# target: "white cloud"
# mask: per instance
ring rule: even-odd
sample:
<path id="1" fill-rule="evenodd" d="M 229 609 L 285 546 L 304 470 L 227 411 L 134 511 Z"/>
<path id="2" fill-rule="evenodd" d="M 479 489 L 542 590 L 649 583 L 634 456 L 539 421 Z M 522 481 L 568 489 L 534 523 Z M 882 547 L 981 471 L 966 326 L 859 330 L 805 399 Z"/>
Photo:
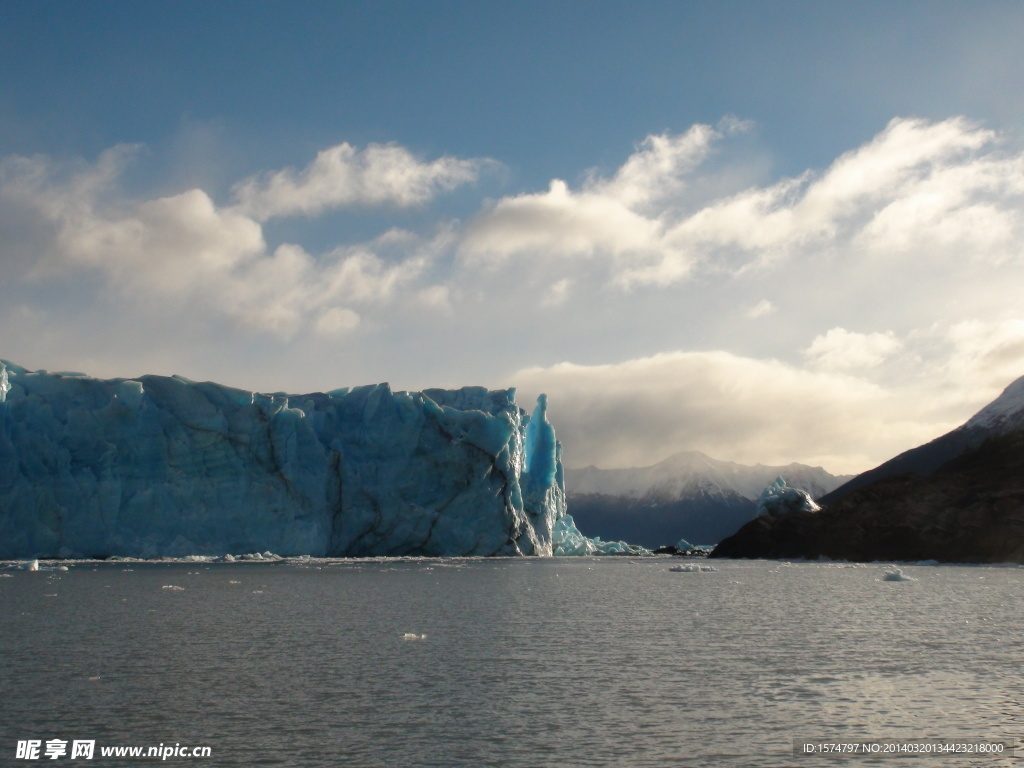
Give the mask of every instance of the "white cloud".
<path id="1" fill-rule="evenodd" d="M 434 285 L 419 290 L 416 294 L 415 299 L 420 305 L 434 310 L 438 310 L 449 316 L 453 313 L 453 308 L 450 287 L 443 285 Z"/>
<path id="2" fill-rule="evenodd" d="M 756 319 L 768 316 L 776 311 L 775 305 L 769 299 L 764 299 L 759 302 L 748 309 L 745 314 L 749 319 Z"/>
<path id="3" fill-rule="evenodd" d="M 0 196 L 33 212 L 45 232 L 37 246 L 36 280 L 51 279 L 72 268 L 102 274 L 123 300 L 158 313 L 188 312 L 194 322 L 198 317 L 221 318 L 241 327 L 290 339 L 304 324 L 312 323 L 319 332 L 337 336 L 357 328 L 359 307 L 382 306 L 394 301 L 398 291 L 421 276 L 435 243 L 394 229 L 367 243 L 342 247 L 316 258 L 294 243 L 268 249 L 260 223 L 235 207 L 219 207 L 204 190 L 192 189 L 175 195 L 139 201 L 122 198 L 117 182 L 132 152 L 121 148 L 104 153 L 94 165 L 78 163 L 70 171 L 47 158 L 21 158 L 4 163 L 0 177 Z M 373 160 L 371 177 L 395 180 Z M 386 261 L 377 253 L 398 252 L 394 260 Z M 443 247 L 447 232 L 437 238 Z"/>
<path id="4" fill-rule="evenodd" d="M 144 202 L 122 211 L 100 212 L 91 207 L 80 210 L 64 210 L 57 213 L 58 225 L 57 245 L 60 256 L 74 262 L 106 270 L 118 281 L 132 283 L 133 287 L 167 295 L 183 294 L 211 279 L 218 279 L 266 250 L 259 224 L 239 214 L 218 209 L 206 193 L 200 190 L 191 190 L 179 195 Z"/>
<path id="5" fill-rule="evenodd" d="M 445 156 L 432 161 L 422 161 L 403 147 L 392 144 L 371 144 L 361 151 L 346 142 L 320 152 L 310 164 L 301 170 L 289 168 L 243 180 L 233 187 L 239 210 L 259 221 L 278 216 L 313 216 L 326 210 L 361 205 L 383 205 L 410 206 L 425 203 L 437 194 L 476 180 L 482 168 L 494 163 L 482 160 L 468 160 Z"/>
<path id="6" fill-rule="evenodd" d="M 733 273 L 836 252 L 854 260 L 920 258 L 937 248 L 996 263 L 1020 259 L 1023 230 L 1020 212 L 1024 196 L 1023 155 L 1003 152 L 997 135 L 960 117 L 934 123 L 915 119 L 895 119 L 870 142 L 841 156 L 821 174 L 812 172 L 720 197 L 699 198 L 695 175 L 727 133 L 701 124 L 682 134 L 649 136 L 610 178 L 593 175 L 576 191 L 562 180 L 553 180 L 548 191 L 502 198 L 469 223 L 458 249 L 465 264 L 493 264 L 510 259 L 542 263 L 559 278 L 559 259 L 598 259 L 589 269 L 607 272 L 607 281 L 624 288 L 647 284 L 668 286 L 700 274 Z"/>
<path id="7" fill-rule="evenodd" d="M 661 247 L 662 233 L 660 224 L 637 213 L 616 199 L 602 194 L 572 192 L 564 181 L 553 180 L 547 192 L 505 198 L 468 226 L 459 246 L 460 253 L 466 262 L 494 261 L 514 256 L 529 256 L 546 261 L 554 257 L 587 257 L 600 256 L 622 258 L 638 253 L 653 253 Z"/>
<path id="8" fill-rule="evenodd" d="M 1021 156 L 999 154 L 995 135 L 959 117 L 938 123 L 896 119 L 867 145 L 842 155 L 820 176 L 810 173 L 761 188 L 752 188 L 725 199 L 713 201 L 665 230 L 665 241 L 673 245 L 657 263 L 628 268 L 618 275 L 622 284 L 643 283 L 669 284 L 688 274 L 693 261 L 726 263 L 731 269 L 761 266 L 801 255 L 847 250 L 855 258 L 869 258 L 896 250 L 921 254 L 937 242 L 956 245 L 968 252 L 999 260 L 1018 257 L 1021 226 L 1019 211 L 1022 191 Z"/>
<path id="9" fill-rule="evenodd" d="M 359 324 L 360 320 L 359 315 L 349 309 L 337 307 L 332 307 L 324 312 L 316 321 L 316 329 L 322 336 L 343 336 L 355 329 Z"/>
<path id="10" fill-rule="evenodd" d="M 854 371 L 877 367 L 902 348 L 902 344 L 893 332 L 864 334 L 848 331 L 838 326 L 815 338 L 804 354 L 815 368 L 828 371 Z"/>
<path id="11" fill-rule="evenodd" d="M 542 305 L 552 307 L 561 305 L 567 300 L 572 283 L 571 279 L 565 278 L 555 282 L 548 288 L 541 301 Z"/>
<path id="12" fill-rule="evenodd" d="M 552 257 L 607 258 L 619 269 L 639 261 L 651 261 L 670 251 L 680 276 L 687 272 L 686 258 L 666 236 L 666 226 L 682 202 L 680 198 L 687 186 L 688 177 L 711 153 L 715 144 L 726 134 L 745 130 L 746 124 L 727 119 L 719 130 L 699 123 L 683 134 L 649 135 L 609 179 L 592 172 L 579 191 L 573 191 L 564 180 L 553 179 L 547 192 L 522 194 L 501 199 L 469 224 L 458 250 L 465 263 L 494 263 L 514 256 L 548 260 Z"/>
<path id="13" fill-rule="evenodd" d="M 965 383 L 977 390 L 990 392 L 1003 386 L 1013 379 L 1024 374 L 1024 319 L 1018 317 L 992 321 L 968 320 L 956 323 L 946 329 L 940 329 L 945 355 L 942 361 L 942 372 L 947 379 L 966 379 Z"/>
<path id="14" fill-rule="evenodd" d="M 685 133 L 677 135 L 665 134 L 648 136 L 609 180 L 594 176 L 583 189 L 588 193 L 610 198 L 633 211 L 650 210 L 655 214 L 659 213 L 659 206 L 670 205 L 686 185 L 686 176 L 699 166 L 709 155 L 715 141 L 723 135 L 709 126 L 697 124 Z"/>
<path id="15" fill-rule="evenodd" d="M 327 265 L 322 268 L 318 276 L 321 284 L 314 293 L 323 297 L 341 298 L 357 304 L 383 303 L 392 299 L 400 286 L 416 277 L 424 267 L 424 259 L 412 257 L 396 264 L 387 264 L 373 252 L 373 242 L 368 245 L 337 249 L 332 253 Z"/>
<path id="16" fill-rule="evenodd" d="M 794 460 L 825 467 L 834 472 L 863 470 L 955 426 L 954 422 L 939 422 L 911 391 L 892 391 L 862 379 L 836 373 L 809 371 L 774 360 L 755 359 L 719 351 L 666 353 L 612 365 L 579 366 L 567 363 L 516 372 L 523 402 L 542 391 L 549 395 L 550 415 L 567 450 L 565 458 L 570 466 L 596 465 L 607 467 L 650 465 L 673 453 L 689 449 L 701 450 L 714 457 L 749 463 L 784 464 Z"/>

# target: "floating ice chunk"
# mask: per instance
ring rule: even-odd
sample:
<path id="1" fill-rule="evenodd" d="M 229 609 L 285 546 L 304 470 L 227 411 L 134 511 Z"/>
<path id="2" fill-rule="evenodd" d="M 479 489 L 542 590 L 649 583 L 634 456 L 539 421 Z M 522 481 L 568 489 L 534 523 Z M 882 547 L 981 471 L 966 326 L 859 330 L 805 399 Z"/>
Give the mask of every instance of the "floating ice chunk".
<path id="1" fill-rule="evenodd" d="M 916 581 L 916 579 L 904 574 L 900 568 L 895 568 L 886 569 L 881 578 L 882 581 L 900 582 L 905 581 Z"/>
<path id="2" fill-rule="evenodd" d="M 284 558 L 269 551 L 263 552 L 244 553 L 233 557 L 234 561 L 270 561 L 283 560 Z M 229 555 L 225 557 L 231 557 Z"/>
<path id="3" fill-rule="evenodd" d="M 689 551 L 694 549 L 694 546 L 689 542 L 681 537 L 675 545 L 675 548 L 680 551 Z"/>
<path id="4" fill-rule="evenodd" d="M 686 565 L 679 565 L 670 567 L 668 571 L 675 572 L 698 573 L 713 572 L 719 571 L 718 569 L 710 565 L 692 564 L 688 564 Z"/>
<path id="5" fill-rule="evenodd" d="M 174 585 L 162 585 L 162 589 L 166 590 L 175 591 L 183 591 L 186 589 L 180 586 Z"/>
<path id="6" fill-rule="evenodd" d="M 815 512 L 820 510 L 820 506 L 816 504 L 808 492 L 800 489 L 789 487 L 780 475 L 774 482 L 763 491 L 758 501 L 756 516 L 765 515 L 776 517 L 799 511 Z"/>
<path id="7" fill-rule="evenodd" d="M 36 571 L 40 570 L 39 565 L 38 559 L 32 559 L 20 564 L 16 567 L 21 570 L 32 571 Z"/>
<path id="8" fill-rule="evenodd" d="M 423 640 L 427 638 L 427 634 L 404 633 L 401 638 L 406 641 Z"/>
<path id="9" fill-rule="evenodd" d="M 566 515 L 555 522 L 552 534 L 552 542 L 555 556 L 580 556 L 594 554 L 597 549 L 593 541 L 584 536 L 576 527 L 572 515 Z"/>
<path id="10" fill-rule="evenodd" d="M 578 530 L 571 515 L 565 515 L 556 521 L 552 533 L 552 542 L 555 556 L 618 555 L 638 555 L 649 554 L 648 550 L 630 545 L 623 541 L 603 541 L 599 536 L 592 539 L 587 537 Z"/>

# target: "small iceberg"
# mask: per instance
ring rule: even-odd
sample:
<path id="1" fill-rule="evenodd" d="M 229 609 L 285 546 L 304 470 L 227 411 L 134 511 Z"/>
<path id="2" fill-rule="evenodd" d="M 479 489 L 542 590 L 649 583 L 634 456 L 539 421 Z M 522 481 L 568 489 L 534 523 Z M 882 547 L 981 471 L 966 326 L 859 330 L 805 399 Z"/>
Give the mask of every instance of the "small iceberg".
<path id="1" fill-rule="evenodd" d="M 719 570 L 711 565 L 691 564 L 686 565 L 679 565 L 673 566 L 668 569 L 671 572 L 702 573 L 703 572 L 715 572 Z"/>
<path id="2" fill-rule="evenodd" d="M 406 641 L 420 640 L 424 640 L 427 638 L 427 634 L 405 633 L 402 635 L 402 639 Z"/>
<path id="3" fill-rule="evenodd" d="M 39 559 L 32 559 L 30 560 L 14 562 L 4 568 L 8 570 L 39 571 L 69 571 L 67 565 L 40 565 Z M 3 574 L 8 576 L 11 574 Z"/>
<path id="4" fill-rule="evenodd" d="M 166 590 L 175 591 L 184 591 L 185 589 L 184 587 L 175 585 L 162 585 L 162 589 Z"/>
<path id="5" fill-rule="evenodd" d="M 758 501 L 755 516 L 766 515 L 772 517 L 780 517 L 796 512 L 818 512 L 821 508 L 806 491 L 788 486 L 783 477 L 779 476 L 774 482 L 763 491 Z"/>
<path id="6" fill-rule="evenodd" d="M 887 569 L 883 574 L 881 578 L 882 581 L 898 582 L 907 581 L 916 581 L 916 579 L 904 574 L 900 568 L 892 567 L 894 568 Z"/>

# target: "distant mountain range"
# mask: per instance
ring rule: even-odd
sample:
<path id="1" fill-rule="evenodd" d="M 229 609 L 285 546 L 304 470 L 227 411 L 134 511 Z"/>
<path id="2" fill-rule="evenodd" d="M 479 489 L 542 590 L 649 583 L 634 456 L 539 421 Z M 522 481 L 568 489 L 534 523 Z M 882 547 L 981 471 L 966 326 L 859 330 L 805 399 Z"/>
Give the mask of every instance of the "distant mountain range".
<path id="1" fill-rule="evenodd" d="M 716 557 L 827 558 L 861 561 L 890 560 L 934 560 L 950 562 L 1024 562 L 1024 376 L 1010 385 L 1002 395 L 957 429 L 926 444 L 906 452 L 861 475 L 819 499 L 826 508 L 816 513 L 797 513 L 781 518 L 757 518 L 723 541 L 713 553 Z"/>
<path id="2" fill-rule="evenodd" d="M 696 451 L 677 453 L 653 466 L 624 469 L 602 469 L 592 466 L 565 472 L 568 509 L 580 529 L 588 535 L 652 547 L 675 544 L 681 537 L 694 544 L 714 544 L 735 531 L 754 516 L 757 498 L 780 475 L 792 486 L 802 488 L 816 497 L 828 493 L 849 480 L 851 476 L 833 476 L 822 468 L 793 463 L 785 466 L 745 465 L 716 460 Z"/>

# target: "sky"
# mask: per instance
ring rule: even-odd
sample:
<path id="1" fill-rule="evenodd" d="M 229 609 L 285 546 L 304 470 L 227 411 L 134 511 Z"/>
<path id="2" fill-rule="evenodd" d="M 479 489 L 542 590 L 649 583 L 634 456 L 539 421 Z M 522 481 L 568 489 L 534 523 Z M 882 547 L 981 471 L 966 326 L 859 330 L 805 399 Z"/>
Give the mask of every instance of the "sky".
<path id="1" fill-rule="evenodd" d="M 646 466 L 686 449 L 745 464 L 804 462 L 838 473 L 860 472 L 958 426 L 1024 373 L 1024 5 L 1007 2 L 628 2 L 575 1 L 297 2 L 11 2 L 0 2 L 0 357 L 25 367 L 112 377 L 171 374 L 265 392 L 311 392 L 386 381 L 395 389 L 466 386 L 516 387 L 523 408 L 545 391 L 567 466 Z"/>

